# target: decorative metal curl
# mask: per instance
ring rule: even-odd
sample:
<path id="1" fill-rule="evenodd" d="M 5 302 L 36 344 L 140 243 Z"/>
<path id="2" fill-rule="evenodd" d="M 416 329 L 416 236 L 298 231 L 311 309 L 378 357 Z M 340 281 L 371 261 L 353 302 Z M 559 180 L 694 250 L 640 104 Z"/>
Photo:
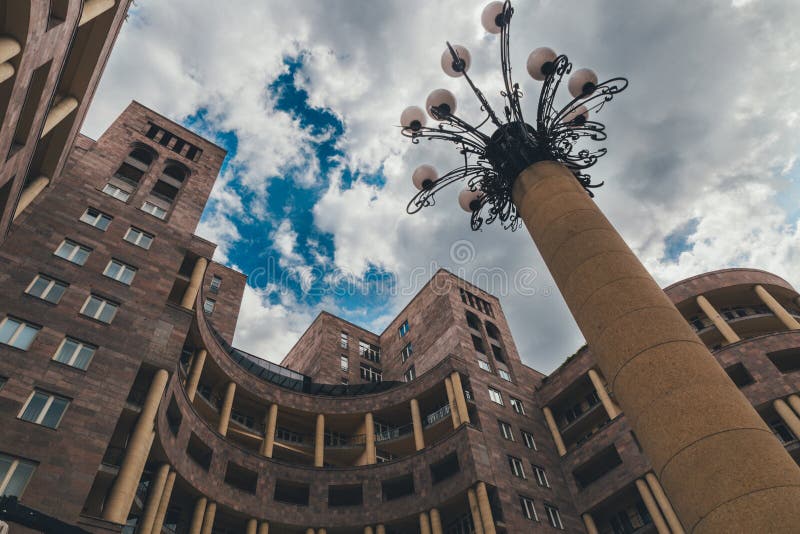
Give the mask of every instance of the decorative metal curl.
<path id="1" fill-rule="evenodd" d="M 512 80 L 510 58 L 510 24 L 514 11 L 509 0 L 505 0 L 503 10 L 496 20 L 500 28 L 500 58 L 504 89 L 500 91 L 504 103 L 503 122 L 465 70 L 465 63 L 450 42 L 447 46 L 453 58 L 453 67 L 462 75 L 477 98 L 485 117 L 474 126 L 452 113 L 446 105 L 426 110 L 440 123 L 434 127 L 424 127 L 418 124 L 402 128 L 402 134 L 416 144 L 422 139 L 454 142 L 463 158 L 463 164 L 424 186 L 408 203 L 407 212 L 412 214 L 435 204 L 435 194 L 452 183 L 464 181 L 471 191 L 480 191 L 476 208 L 472 210 L 471 227 L 476 230 L 497 220 L 507 229 L 515 230 L 521 225 L 516 208 L 511 199 L 512 183 L 524 168 L 538 161 L 551 160 L 561 162 L 567 167 L 590 196 L 594 196 L 592 189 L 602 186 L 603 182 L 593 183 L 590 175 L 584 171 L 592 166 L 608 151 L 604 148 L 590 149 L 577 147 L 583 140 L 604 141 L 607 137 L 604 124 L 586 119 L 581 106 L 588 112 L 599 112 L 608 101 L 628 86 L 628 80 L 618 76 L 595 85 L 592 91 L 578 96 L 561 108 L 556 107 L 555 98 L 563 78 L 571 72 L 573 66 L 565 55 L 558 56 L 547 68 L 547 74 L 539 94 L 535 127 L 525 122 L 520 103 L 523 95 L 518 84 Z M 497 128 L 489 136 L 480 129 L 491 122 Z"/>

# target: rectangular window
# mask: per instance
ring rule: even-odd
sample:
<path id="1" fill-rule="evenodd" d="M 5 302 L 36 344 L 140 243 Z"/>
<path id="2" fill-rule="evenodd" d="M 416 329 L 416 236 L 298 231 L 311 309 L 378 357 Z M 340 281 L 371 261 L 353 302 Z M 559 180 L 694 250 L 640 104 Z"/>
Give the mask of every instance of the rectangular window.
<path id="1" fill-rule="evenodd" d="M 345 332 L 341 332 L 340 335 L 340 347 L 343 348 L 347 349 L 348 347 L 348 334 Z"/>
<path id="2" fill-rule="evenodd" d="M 534 450 L 538 450 L 536 445 L 535 440 L 532 434 L 526 431 L 522 430 L 521 433 L 523 437 L 523 440 L 527 448 Z"/>
<path id="3" fill-rule="evenodd" d="M 478 364 L 481 369 L 488 372 L 493 372 L 490 363 L 483 360 L 479 359 L 478 360 Z"/>
<path id="4" fill-rule="evenodd" d="M 410 329 L 409 325 L 408 320 L 405 320 L 401 325 L 398 330 L 399 334 L 399 337 L 403 337 L 407 334 Z"/>
<path id="5" fill-rule="evenodd" d="M 406 382 L 410 382 L 413 381 L 416 377 L 415 367 L 412 365 L 404 374 L 404 378 Z"/>
<path id="6" fill-rule="evenodd" d="M 204 307 L 204 312 L 209 315 L 212 314 L 215 308 L 215 303 L 214 299 L 206 298 L 204 302 L 203 309 Z"/>
<path id="7" fill-rule="evenodd" d="M 471 335 L 471 337 L 475 350 L 485 355 L 485 351 L 483 341 L 480 337 L 473 335 Z"/>
<path id="8" fill-rule="evenodd" d="M 167 211 L 153 203 L 146 200 L 142 205 L 141 210 L 154 216 L 162 220 L 166 218 Z"/>
<path id="9" fill-rule="evenodd" d="M 84 265 L 92 250 L 66 238 L 59 246 L 55 252 L 55 255 L 61 258 L 81 266 Z"/>
<path id="10" fill-rule="evenodd" d="M 118 309 L 118 304 L 112 302 L 100 297 L 91 294 L 87 299 L 82 307 L 81 312 L 82 314 L 106 323 L 111 323 Z"/>
<path id="11" fill-rule="evenodd" d="M 515 412 L 519 414 L 525 415 L 524 405 L 523 404 L 521 400 L 511 397 L 510 400 L 511 405 Z"/>
<path id="12" fill-rule="evenodd" d="M 488 388 L 490 400 L 500 405 L 504 405 L 504 404 L 501 393 L 498 391 L 490 387 L 491 388 Z"/>
<path id="13" fill-rule="evenodd" d="M 65 291 L 68 286 L 64 283 L 55 280 L 41 274 L 36 276 L 27 288 L 25 292 L 30 295 L 55 304 L 59 302 Z"/>
<path id="14" fill-rule="evenodd" d="M 87 369 L 90 362 L 97 348 L 97 347 L 65 336 L 52 360 L 83 370 Z"/>
<path id="15" fill-rule="evenodd" d="M 499 426 L 501 434 L 504 439 L 511 441 L 515 441 L 512 430 L 511 425 L 503 421 L 498 421 Z"/>
<path id="16" fill-rule="evenodd" d="M 520 502 L 523 516 L 528 519 L 535 521 L 538 521 L 538 517 L 535 510 L 534 504 L 532 499 L 526 497 L 520 496 Z"/>
<path id="17" fill-rule="evenodd" d="M 107 229 L 112 219 L 112 217 L 103 213 L 96 209 L 89 207 L 80 218 L 80 221 L 90 225 L 103 231 Z"/>
<path id="18" fill-rule="evenodd" d="M 511 381 L 511 377 L 509 373 L 505 370 L 506 369 L 498 368 L 498 376 L 502 379 L 507 381 Z"/>
<path id="19" fill-rule="evenodd" d="M 65 398 L 40 391 L 35 390 L 17 417 L 21 419 L 38 424 L 55 430 L 58 426 L 69 403 Z"/>
<path id="20" fill-rule="evenodd" d="M 24 490 L 36 467 L 34 463 L 4 454 L 0 454 L 0 496 L 10 496 L 21 497 Z"/>
<path id="21" fill-rule="evenodd" d="M 349 359 L 346 355 L 341 355 L 340 358 L 340 369 L 344 372 L 348 372 L 349 370 Z"/>
<path id="22" fill-rule="evenodd" d="M 544 504 L 544 507 L 547 514 L 550 525 L 555 528 L 563 530 L 564 528 L 563 524 L 561 520 L 558 508 L 548 504 Z"/>
<path id="23" fill-rule="evenodd" d="M 405 363 L 412 354 L 413 350 L 412 348 L 412 344 L 410 342 L 405 345 L 401 352 L 401 359 L 402 363 Z"/>
<path id="24" fill-rule="evenodd" d="M 533 469 L 539 486 L 550 488 L 550 485 L 545 471 L 542 467 L 532 464 Z"/>
<path id="25" fill-rule="evenodd" d="M 22 350 L 28 350 L 28 349 L 41 328 L 10 317 L 6 317 L 0 324 L 0 342 Z"/>
<path id="26" fill-rule="evenodd" d="M 526 478 L 523 467 L 522 461 L 518 458 L 509 455 L 508 458 L 510 468 L 512 473 L 516 476 L 520 478 L 525 479 Z"/>
<path id="27" fill-rule="evenodd" d="M 108 183 L 103 187 L 102 191 L 108 195 L 123 202 L 127 202 L 130 197 L 130 193 L 114 185 Z"/>
<path id="28" fill-rule="evenodd" d="M 150 248 L 154 237 L 153 235 L 143 231 L 134 227 L 130 227 L 123 238 L 129 242 L 146 250 Z"/>
<path id="29" fill-rule="evenodd" d="M 217 294 L 221 285 L 222 281 L 221 277 L 214 275 L 210 283 L 210 291 Z"/>
<path id="30" fill-rule="evenodd" d="M 131 285 L 137 270 L 136 268 L 114 259 L 111 259 L 102 273 L 106 276 L 127 285 Z"/>
<path id="31" fill-rule="evenodd" d="M 365 364 L 360 364 L 360 375 L 362 379 L 371 382 L 375 382 L 377 383 L 382 381 L 382 374 L 380 370 L 371 367 Z"/>
<path id="32" fill-rule="evenodd" d="M 364 358 L 376 363 L 380 363 L 380 351 L 379 347 L 363 341 L 359 340 L 359 355 Z"/>

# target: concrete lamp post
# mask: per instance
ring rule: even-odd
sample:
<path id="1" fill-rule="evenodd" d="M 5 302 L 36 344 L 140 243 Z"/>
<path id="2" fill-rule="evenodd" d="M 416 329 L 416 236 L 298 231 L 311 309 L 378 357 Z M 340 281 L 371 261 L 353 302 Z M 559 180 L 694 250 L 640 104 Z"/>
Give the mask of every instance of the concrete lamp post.
<path id="1" fill-rule="evenodd" d="M 401 114 L 402 133 L 416 143 L 425 138 L 454 142 L 463 158 L 463 165 L 440 176 L 430 164 L 418 167 L 411 178 L 418 191 L 407 207 L 410 214 L 434 204 L 435 193 L 454 182 L 464 182 L 466 187 L 459 195 L 459 205 L 471 214 L 472 230 L 497 220 L 508 230 L 525 224 L 631 425 L 688 533 L 795 532 L 800 524 L 800 469 L 724 371 L 593 201 L 591 177 L 585 173 L 607 150 L 580 148 L 580 142 L 605 140 L 605 126 L 588 118 L 628 85 L 623 77 L 600 82 L 589 69 L 573 70 L 568 58 L 545 47 L 534 50 L 528 58 L 527 72 L 542 83 L 535 123 L 525 122 L 520 104 L 521 90 L 512 80 L 509 62 L 509 35 L 513 9 L 508 1 L 488 4 L 481 21 L 487 32 L 499 34 L 505 105 L 500 118 L 469 77 L 470 56 L 465 47 L 447 44 L 441 63 L 447 75 L 464 78 L 478 99 L 485 117 L 475 126 L 456 116 L 456 98 L 444 88 L 431 92 L 424 108 L 408 107 Z M 567 84 L 572 99 L 561 109 L 555 107 L 554 100 L 562 79 L 572 72 Z M 427 128 L 426 115 L 439 123 Z"/>

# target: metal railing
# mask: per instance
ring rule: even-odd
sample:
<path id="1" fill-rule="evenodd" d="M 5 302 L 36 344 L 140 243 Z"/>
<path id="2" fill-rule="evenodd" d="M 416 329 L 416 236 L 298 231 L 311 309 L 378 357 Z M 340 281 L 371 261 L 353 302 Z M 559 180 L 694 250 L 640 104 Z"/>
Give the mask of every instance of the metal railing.
<path id="1" fill-rule="evenodd" d="M 413 424 L 410 423 L 408 424 L 378 432 L 375 433 L 376 438 L 376 442 L 380 442 L 394 440 L 409 434 L 413 433 Z"/>
<path id="2" fill-rule="evenodd" d="M 435 411 L 431 413 L 426 416 L 424 426 L 430 426 L 445 418 L 449 416 L 451 412 L 449 404 L 447 404 L 442 406 Z"/>

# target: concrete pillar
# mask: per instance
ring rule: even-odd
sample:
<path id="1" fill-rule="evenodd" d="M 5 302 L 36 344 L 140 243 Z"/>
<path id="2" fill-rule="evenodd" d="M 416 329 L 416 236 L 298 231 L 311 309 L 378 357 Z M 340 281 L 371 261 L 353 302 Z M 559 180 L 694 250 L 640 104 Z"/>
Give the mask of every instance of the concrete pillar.
<path id="1" fill-rule="evenodd" d="M 231 381 L 227 385 L 220 412 L 220 417 L 217 429 L 221 435 L 226 436 L 230 420 L 231 413 L 235 394 L 236 386 L 235 382 Z"/>
<path id="2" fill-rule="evenodd" d="M 707 299 L 704 295 L 700 295 L 696 297 L 696 301 L 704 313 L 713 323 L 722 335 L 728 344 L 740 341 L 739 337 L 725 320 Z"/>
<path id="3" fill-rule="evenodd" d="M 260 452 L 266 457 L 271 458 L 273 453 L 278 411 L 278 405 L 274 403 L 269 408 L 265 425 L 265 433 Z"/>
<path id="4" fill-rule="evenodd" d="M 483 529 L 485 534 L 496 534 L 496 531 L 490 503 L 489 501 L 487 489 L 485 483 L 481 481 L 476 484 L 476 495 L 481 517 Z"/>
<path id="5" fill-rule="evenodd" d="M 317 529 L 317 534 L 327 534 L 327 532 L 326 528 L 321 528 Z"/>
<path id="6" fill-rule="evenodd" d="M 315 529 L 310 527 L 306 529 L 306 534 L 315 534 Z"/>
<path id="7" fill-rule="evenodd" d="M 605 385 L 598 374 L 594 369 L 589 369 L 588 375 L 598 396 L 606 411 L 610 419 L 615 419 L 620 412 L 618 408 L 608 394 Z"/>
<path id="8" fill-rule="evenodd" d="M 365 440 L 366 462 L 368 464 L 374 464 L 377 462 L 376 455 L 375 432 L 373 414 L 368 412 L 365 416 Z"/>
<path id="9" fill-rule="evenodd" d="M 62 95 L 55 100 L 46 117 L 44 125 L 39 137 L 42 138 L 65 119 L 68 115 L 78 107 L 78 101 L 75 97 L 68 95 Z"/>
<path id="10" fill-rule="evenodd" d="M 204 516 L 202 529 L 200 534 L 212 534 L 216 511 L 216 502 L 208 502 Z"/>
<path id="11" fill-rule="evenodd" d="M 376 528 L 375 534 L 386 534 L 385 526 L 383 524 L 379 524 Z"/>
<path id="12" fill-rule="evenodd" d="M 151 534 L 158 509 L 163 494 L 170 468 L 169 464 L 164 463 L 160 465 L 152 479 L 150 487 L 145 503 L 143 513 L 141 517 L 137 534 Z"/>
<path id="13" fill-rule="evenodd" d="M 800 414 L 800 397 L 796 394 L 792 394 L 787 399 L 789 404 L 794 410 L 799 416 Z"/>
<path id="14" fill-rule="evenodd" d="M 780 399 L 776 399 L 773 403 L 773 407 L 783 421 L 797 438 L 800 439 L 800 419 L 796 413 L 790 408 L 784 400 Z"/>
<path id="15" fill-rule="evenodd" d="M 207 354 L 206 349 L 200 349 L 195 355 L 191 364 L 186 386 L 186 393 L 190 401 L 194 400 L 201 376 Z"/>
<path id="16" fill-rule="evenodd" d="M 253 518 L 249 519 L 246 525 L 246 534 L 257 534 L 258 523 L 257 519 Z"/>
<path id="17" fill-rule="evenodd" d="M 553 438 L 558 452 L 560 456 L 564 456 L 566 453 L 566 448 L 559 430 L 551 410 L 549 407 L 545 406 L 542 410 L 548 427 L 551 432 Z"/>
<path id="18" fill-rule="evenodd" d="M 208 262 L 207 258 L 199 257 L 196 261 L 192 271 L 189 283 L 185 291 L 181 301 L 181 306 L 187 309 L 192 309 L 203 280 L 203 279 Z"/>
<path id="19" fill-rule="evenodd" d="M 78 25 L 80 26 L 90 21 L 114 6 L 114 0 L 86 0 L 84 3 L 84 7 Z"/>
<path id="20" fill-rule="evenodd" d="M 589 513 L 583 513 L 582 516 L 587 534 L 599 534 L 599 530 L 598 530 L 593 518 Z"/>
<path id="21" fill-rule="evenodd" d="M 0 63 L 7 62 L 21 52 L 21 44 L 15 39 L 8 35 L 2 35 L 0 38 Z"/>
<path id="22" fill-rule="evenodd" d="M 775 315 L 783 324 L 788 330 L 800 329 L 800 323 L 761 285 L 755 285 L 755 292 L 760 299 Z"/>
<path id="23" fill-rule="evenodd" d="M 454 395 L 461 423 L 470 423 L 469 415 L 464 394 L 464 391 L 459 373 L 454 371 L 450 376 Z"/>
<path id="24" fill-rule="evenodd" d="M 484 534 L 482 518 L 481 518 L 479 506 L 477 500 L 476 494 L 474 489 L 470 488 L 467 491 L 467 493 L 470 511 L 475 531 L 475 534 Z"/>
<path id="25" fill-rule="evenodd" d="M 50 179 L 46 176 L 41 175 L 33 180 L 23 189 L 14 212 L 13 219 L 15 220 L 30 204 L 50 183 Z"/>
<path id="26" fill-rule="evenodd" d="M 125 456 L 103 510 L 103 518 L 114 523 L 125 524 L 146 462 L 155 433 L 154 428 L 155 418 L 168 378 L 167 370 L 160 369 L 155 374 L 152 380 L 140 414 L 126 448 Z"/>
<path id="27" fill-rule="evenodd" d="M 800 522 L 800 470 L 683 317 L 566 167 L 556 162 L 546 161 L 531 165 L 514 181 L 512 198 L 516 206 L 610 386 L 687 531 L 697 534 L 727 532 L 733 524 L 742 532 L 781 531 Z"/>
<path id="28" fill-rule="evenodd" d="M 416 398 L 412 398 L 410 402 L 411 413 L 412 417 L 412 423 L 415 446 L 416 451 L 421 450 L 425 448 L 425 444 L 422 424 L 418 402 Z"/>
<path id="29" fill-rule="evenodd" d="M 421 534 L 431 534 L 431 529 L 429 515 L 425 512 L 421 512 L 419 515 L 420 530 Z"/>
<path id="30" fill-rule="evenodd" d="M 4 63 L 0 63 L 0 83 L 5 81 L 12 77 L 15 73 L 15 69 L 11 63 L 6 62 Z"/>
<path id="31" fill-rule="evenodd" d="M 324 443 L 325 419 L 323 414 L 318 414 L 316 418 L 315 440 L 314 457 L 314 467 L 323 467 L 324 463 Z"/>
<path id="32" fill-rule="evenodd" d="M 646 474 L 645 479 L 656 501 L 664 516 L 667 523 L 673 534 L 685 534 L 685 531 L 661 485 L 655 474 L 651 472 Z"/>
<path id="33" fill-rule="evenodd" d="M 653 522 L 653 523 L 657 530 L 658 534 L 670 534 L 670 531 L 655 501 L 653 496 L 648 487 L 645 481 L 641 479 L 636 479 L 635 484 Z"/>
<path id="34" fill-rule="evenodd" d="M 204 496 L 197 499 L 189 529 L 189 534 L 200 534 L 207 504 L 207 500 Z"/>
<path id="35" fill-rule="evenodd" d="M 364 534 L 373 534 L 373 530 L 372 526 L 365 526 L 364 529 Z"/>
<path id="36" fill-rule="evenodd" d="M 429 515 L 431 526 L 431 530 L 432 534 L 443 534 L 443 531 L 441 519 L 438 509 L 433 508 L 429 511 Z"/>
<path id="37" fill-rule="evenodd" d="M 446 393 L 450 409 L 451 417 L 453 424 L 454 428 L 457 428 L 461 423 L 460 418 L 458 412 L 458 408 L 456 404 L 452 383 L 449 377 L 445 377 L 445 383 Z"/>
<path id="38" fill-rule="evenodd" d="M 152 534 L 161 534 L 164 521 L 169 504 L 176 476 L 176 471 L 171 471 L 168 475 L 158 508 L 156 517 L 153 523 Z"/>
<path id="39" fill-rule="evenodd" d="M 269 523 L 265 521 L 259 525 L 259 527 L 258 534 L 269 534 Z"/>

